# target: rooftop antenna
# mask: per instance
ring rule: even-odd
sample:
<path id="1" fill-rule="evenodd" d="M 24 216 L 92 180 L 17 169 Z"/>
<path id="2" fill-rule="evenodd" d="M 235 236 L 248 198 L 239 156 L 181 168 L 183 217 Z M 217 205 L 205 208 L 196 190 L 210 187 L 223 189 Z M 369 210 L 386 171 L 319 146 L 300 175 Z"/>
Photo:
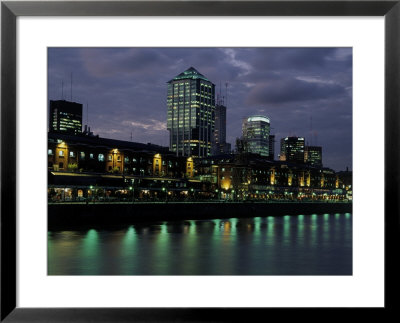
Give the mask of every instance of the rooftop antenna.
<path id="1" fill-rule="evenodd" d="M 313 138 L 312 134 L 313 136 L 312 125 L 312 116 L 310 116 L 310 131 L 311 143 L 311 147 L 313 143 Z"/>
<path id="2" fill-rule="evenodd" d="M 72 85 L 73 75 L 71 71 L 71 90 L 70 88 L 71 96 L 71 103 L 72 101 Z"/>
<path id="3" fill-rule="evenodd" d="M 228 82 L 225 83 L 226 90 L 225 101 L 226 99 L 225 106 L 227 106 L 228 98 L 227 94 Z"/>
<path id="4" fill-rule="evenodd" d="M 89 125 L 89 120 L 88 122 L 89 118 L 89 111 L 88 113 L 89 109 L 89 105 L 87 101 L 87 125 Z"/>
<path id="5" fill-rule="evenodd" d="M 63 79 L 62 81 L 62 92 L 61 99 L 64 100 L 63 89 Z"/>
<path id="6" fill-rule="evenodd" d="M 221 93 L 222 90 L 221 81 L 220 82 L 219 97 L 218 104 L 221 105 L 222 104 L 223 105 L 224 104 L 223 100 L 221 101 L 222 96 Z"/>
<path id="7" fill-rule="evenodd" d="M 131 143 L 133 141 L 132 134 L 132 130 L 131 132 L 130 137 Z"/>

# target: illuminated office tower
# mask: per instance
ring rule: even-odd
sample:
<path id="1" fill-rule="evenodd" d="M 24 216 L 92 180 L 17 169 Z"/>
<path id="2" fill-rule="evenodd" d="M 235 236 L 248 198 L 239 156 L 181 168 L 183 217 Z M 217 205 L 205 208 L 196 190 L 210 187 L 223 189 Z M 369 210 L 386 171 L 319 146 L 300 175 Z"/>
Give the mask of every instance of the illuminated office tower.
<path id="1" fill-rule="evenodd" d="M 175 152 L 177 156 L 182 156 L 205 157 L 211 155 L 212 138 L 214 129 L 215 111 L 215 85 L 191 66 L 189 69 L 183 72 L 168 82 L 167 108 L 168 106 L 167 127 L 170 133 L 170 151 Z"/>
<path id="2" fill-rule="evenodd" d="M 58 100 L 54 101 L 50 100 L 49 130 L 51 132 L 62 132 L 70 134 L 80 134 L 82 131 L 82 104 L 74 102 L 63 100 Z"/>
<path id="3" fill-rule="evenodd" d="M 304 161 L 312 166 L 321 167 L 323 166 L 322 161 L 322 147 L 320 146 L 306 146 L 305 148 Z"/>
<path id="4" fill-rule="evenodd" d="M 269 149 L 270 142 L 270 121 L 268 117 L 264 116 L 257 115 L 255 116 L 251 116 L 247 118 L 243 119 L 242 130 L 242 136 L 247 145 L 247 151 L 253 153 L 259 154 L 262 156 L 270 156 L 270 147 Z"/>
<path id="5" fill-rule="evenodd" d="M 304 161 L 305 141 L 303 137 L 287 137 L 281 139 L 281 143 L 280 160 L 285 161 L 287 161 L 299 163 L 304 163 Z"/>

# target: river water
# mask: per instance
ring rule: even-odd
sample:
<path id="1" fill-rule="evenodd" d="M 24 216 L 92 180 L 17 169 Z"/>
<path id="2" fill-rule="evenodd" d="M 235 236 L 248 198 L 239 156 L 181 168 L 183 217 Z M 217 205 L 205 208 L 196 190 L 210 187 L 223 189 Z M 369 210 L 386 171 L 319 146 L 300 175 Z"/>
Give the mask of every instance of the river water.
<path id="1" fill-rule="evenodd" d="M 98 228 L 72 231 L 52 231 L 48 233 L 48 275 L 55 275 L 352 275 L 352 215 L 347 214 L 322 214 L 287 216 L 177 221 L 167 221 L 155 223 L 142 223 L 124 227 Z"/>

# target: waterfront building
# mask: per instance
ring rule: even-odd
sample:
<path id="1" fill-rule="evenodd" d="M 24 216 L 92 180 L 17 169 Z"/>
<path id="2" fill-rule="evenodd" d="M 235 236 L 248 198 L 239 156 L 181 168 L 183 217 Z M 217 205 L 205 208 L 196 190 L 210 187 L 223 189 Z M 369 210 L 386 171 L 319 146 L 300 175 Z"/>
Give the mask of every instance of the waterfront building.
<path id="1" fill-rule="evenodd" d="M 82 104 L 74 102 L 63 100 L 55 100 L 57 101 L 50 100 L 49 130 L 51 132 L 61 132 L 76 135 L 82 133 Z"/>
<path id="2" fill-rule="evenodd" d="M 129 196 L 142 199 L 153 198 L 159 199 L 161 196 L 180 199 L 193 194 L 201 198 L 203 193 L 208 194 L 208 184 L 194 179 L 193 158 L 177 156 L 169 151 L 168 147 L 103 138 L 97 136 L 81 135 L 72 135 L 54 132 L 48 132 L 48 169 L 49 199 L 73 199 L 100 196 L 104 198 L 115 197 L 115 194 L 122 196 Z"/>
<path id="3" fill-rule="evenodd" d="M 341 176 L 330 169 L 317 167 L 304 163 L 298 163 L 287 161 L 275 161 L 266 156 L 247 152 L 195 158 L 183 156 L 177 156 L 166 147 L 155 145 L 116 140 L 86 135 L 71 135 L 63 133 L 48 132 L 48 143 L 49 197 L 58 199 L 62 194 L 62 199 L 94 196 L 113 197 L 120 196 L 143 199 L 162 199 L 167 198 L 180 200 L 189 198 L 238 200 L 255 199 L 343 199 L 351 188 L 351 171 Z"/>
<path id="4" fill-rule="evenodd" d="M 103 138 L 97 136 L 71 135 L 60 133 L 52 133 L 48 132 L 48 166 L 49 170 L 58 171 L 73 171 L 123 174 L 142 175 L 173 176 L 182 177 L 184 174 L 184 160 L 178 160 L 174 154 L 169 153 L 168 148 L 156 145 L 139 143 Z"/>
<path id="5" fill-rule="evenodd" d="M 307 146 L 305 147 L 304 156 L 304 162 L 317 167 L 321 167 L 323 166 L 322 161 L 322 147 L 320 146 Z"/>
<path id="6" fill-rule="evenodd" d="M 327 168 L 321 169 L 305 164 L 300 164 L 283 161 L 272 161 L 267 157 L 257 154 L 245 153 L 239 158 L 235 155 L 223 155 L 197 159 L 195 166 L 198 179 L 203 182 L 209 182 L 214 193 L 218 198 L 233 199 L 237 200 L 256 199 L 335 199 L 344 198 L 343 191 L 338 192 L 338 175 L 332 170 Z"/>
<path id="7" fill-rule="evenodd" d="M 278 158 L 282 161 L 286 161 L 298 163 L 304 163 L 305 139 L 302 137 L 287 137 L 281 139 L 281 143 L 280 158 Z"/>
<path id="8" fill-rule="evenodd" d="M 191 67 L 168 82 L 167 107 L 168 107 L 167 128 L 170 133 L 170 151 L 174 152 L 176 156 L 184 156 L 201 157 L 210 156 L 213 137 L 215 114 L 215 85 L 193 67 Z"/>
<path id="9" fill-rule="evenodd" d="M 259 115 L 251 116 L 243 119 L 242 128 L 242 139 L 246 142 L 246 146 L 247 152 L 253 153 L 268 157 L 270 156 L 270 150 L 269 146 L 270 142 L 270 121 L 268 117 Z"/>
<path id="10" fill-rule="evenodd" d="M 226 142 L 226 107 L 220 101 L 215 107 L 215 123 L 213 136 L 212 147 L 212 155 L 226 154 L 230 152 L 231 148 L 230 144 Z"/>

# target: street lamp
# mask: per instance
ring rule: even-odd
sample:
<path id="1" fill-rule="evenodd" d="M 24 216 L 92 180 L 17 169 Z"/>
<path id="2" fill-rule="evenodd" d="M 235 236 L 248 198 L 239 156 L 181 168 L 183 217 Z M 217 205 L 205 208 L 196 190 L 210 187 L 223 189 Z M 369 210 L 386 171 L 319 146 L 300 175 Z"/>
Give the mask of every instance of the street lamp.
<path id="1" fill-rule="evenodd" d="M 194 201 L 194 190 L 192 187 L 190 190 L 192 194 L 192 198 Z"/>
<path id="2" fill-rule="evenodd" d="M 88 190 L 87 194 L 88 192 L 87 197 L 87 203 L 89 200 L 89 192 L 94 193 L 90 191 L 94 190 L 93 189 L 93 186 L 92 185 L 88 187 L 90 188 Z"/>

